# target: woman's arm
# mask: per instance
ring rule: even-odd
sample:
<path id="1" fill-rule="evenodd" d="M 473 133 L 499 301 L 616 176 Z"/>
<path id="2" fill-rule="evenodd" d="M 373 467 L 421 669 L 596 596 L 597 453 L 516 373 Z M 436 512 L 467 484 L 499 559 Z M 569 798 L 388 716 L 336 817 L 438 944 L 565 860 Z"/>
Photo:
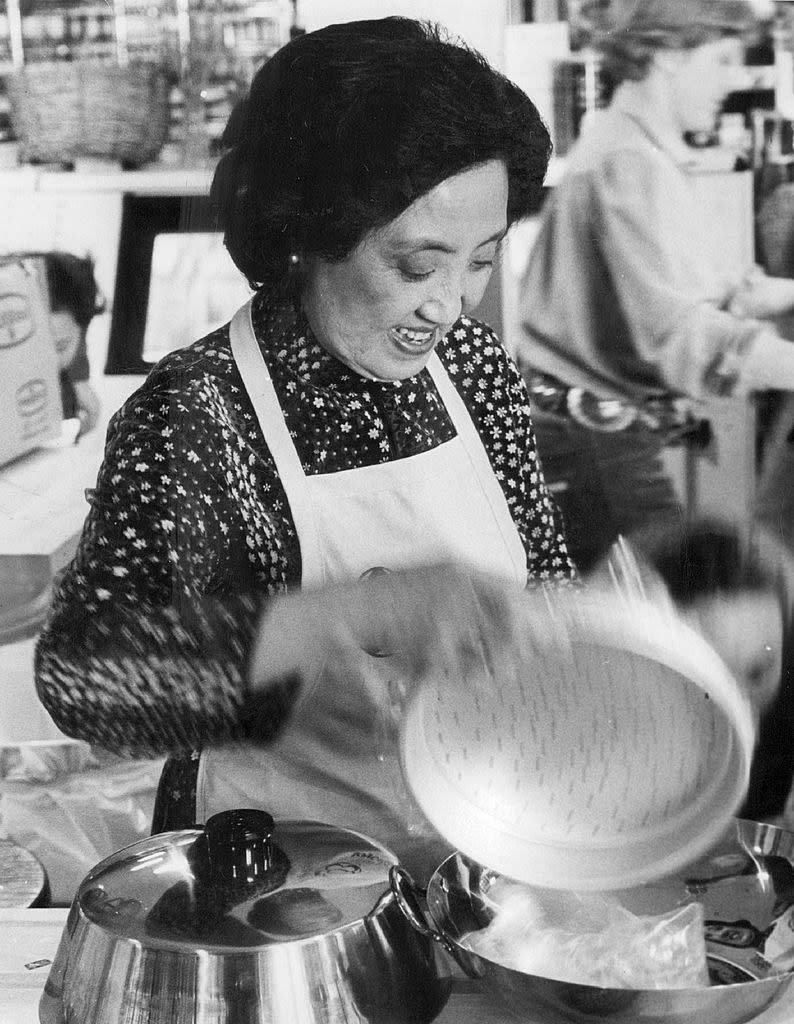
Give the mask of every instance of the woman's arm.
<path id="1" fill-rule="evenodd" d="M 505 374 L 510 395 L 517 456 L 520 469 L 518 487 L 522 499 L 513 506 L 514 518 L 528 554 L 528 568 L 530 580 L 553 581 L 573 578 L 576 570 L 568 552 L 562 515 L 546 484 L 539 458 L 531 416 L 531 410 L 525 380 L 507 355 Z"/>
<path id="2" fill-rule="evenodd" d="M 68 734 L 123 753 L 154 754 L 232 738 L 243 732 L 247 692 L 244 668 L 253 631 L 267 593 L 284 589 L 286 578 L 283 526 L 256 497 L 261 478 L 251 464 L 253 453 L 240 438 L 209 382 L 183 385 L 178 375 L 161 369 L 116 415 L 109 429 L 105 455 L 76 557 L 57 583 L 49 621 L 39 641 L 36 660 L 38 695 L 61 729 Z M 260 710 L 258 727 L 266 730 Z"/>
<path id="3" fill-rule="evenodd" d="M 226 413 L 217 393 L 205 380 L 182 385 L 160 370 L 111 422 L 104 461 L 76 558 L 58 582 L 52 613 L 38 646 L 36 663 L 38 694 L 60 728 L 68 734 L 126 754 L 156 754 L 244 738 L 264 741 L 274 737 L 300 696 L 332 703 L 366 653 L 392 653 L 408 683 L 432 665 L 461 681 L 486 657 L 492 665 L 515 655 L 518 637 L 531 634 L 520 590 L 496 580 L 475 578 L 451 566 L 431 566 L 389 576 L 382 580 L 285 593 L 300 577 L 297 548 L 290 557 L 281 485 Z M 548 576 L 566 574 L 552 528 L 549 543 L 532 539 L 539 574 L 548 562 Z M 506 470 L 519 465 L 522 451 L 505 438 Z M 390 694 L 373 695 L 387 703 Z"/>
<path id="4" fill-rule="evenodd" d="M 444 342 L 439 352 L 475 423 L 497 479 L 503 489 L 512 516 L 523 542 L 527 557 L 528 582 L 569 580 L 576 572 L 568 554 L 560 512 L 547 489 L 538 457 L 526 384 L 518 369 L 499 340 L 488 326 L 463 316 L 460 329 Z"/>
<path id="5" fill-rule="evenodd" d="M 599 235 L 599 243 L 640 359 L 657 367 L 668 387 L 696 399 L 771 388 L 787 389 L 794 386 L 794 346 L 778 336 L 772 327 L 750 316 L 737 316 L 730 307 L 739 297 L 720 285 L 714 274 L 706 271 L 711 261 L 709 242 L 684 178 L 672 172 L 663 161 L 651 161 L 632 149 L 611 154 L 594 183 L 592 216 Z"/>

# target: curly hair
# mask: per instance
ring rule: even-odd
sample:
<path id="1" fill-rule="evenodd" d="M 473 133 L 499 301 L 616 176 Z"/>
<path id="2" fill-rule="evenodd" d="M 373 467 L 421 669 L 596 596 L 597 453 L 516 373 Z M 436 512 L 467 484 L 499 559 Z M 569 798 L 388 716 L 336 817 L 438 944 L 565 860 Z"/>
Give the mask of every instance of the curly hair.
<path id="1" fill-rule="evenodd" d="M 641 80 L 646 77 L 654 56 L 661 49 L 692 49 L 721 38 L 733 36 L 751 36 L 759 26 L 759 10 L 752 0 L 585 0 L 580 9 L 582 40 L 602 55 L 604 73 L 613 86 L 625 80 Z"/>
<path id="2" fill-rule="evenodd" d="M 508 173 L 508 224 L 535 210 L 552 149 L 549 133 L 532 101 L 476 52 L 443 36 L 440 27 L 400 17 L 333 25 L 295 38 L 278 52 L 255 74 L 249 92 L 230 117 L 221 143 L 228 148 L 217 166 L 211 194 L 229 255 L 253 287 L 283 285 L 293 292 L 300 290 L 300 267 L 308 256 L 340 261 L 371 231 L 387 223 L 445 179 L 491 159 L 503 159 Z"/>

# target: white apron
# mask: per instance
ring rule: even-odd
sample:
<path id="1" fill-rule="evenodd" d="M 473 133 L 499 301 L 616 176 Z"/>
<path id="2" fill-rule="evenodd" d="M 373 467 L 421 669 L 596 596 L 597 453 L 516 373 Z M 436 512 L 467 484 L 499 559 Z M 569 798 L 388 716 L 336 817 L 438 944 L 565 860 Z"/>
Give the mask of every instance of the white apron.
<path id="1" fill-rule="evenodd" d="M 271 379 L 253 331 L 249 303 L 238 311 L 231 324 L 232 352 L 282 481 L 297 531 L 302 557 L 302 586 L 317 586 L 334 581 L 356 579 L 373 567 L 396 569 L 430 562 L 457 561 L 526 586 L 526 554 L 507 503 L 470 415 L 435 353 L 427 365 L 456 431 L 456 437 L 427 452 L 384 464 L 326 474 L 305 475 L 288 430 Z M 360 831 L 384 844 L 421 878 L 437 867 L 446 845 L 426 826 L 405 788 L 398 764 L 393 726 L 381 705 L 377 707 L 363 679 L 373 673 L 389 676 L 389 660 L 362 654 L 343 680 L 336 678 L 320 683 L 274 744 L 234 743 L 206 750 L 202 755 L 197 786 L 197 821 L 232 807 L 261 807 L 277 818 L 314 819 Z"/>

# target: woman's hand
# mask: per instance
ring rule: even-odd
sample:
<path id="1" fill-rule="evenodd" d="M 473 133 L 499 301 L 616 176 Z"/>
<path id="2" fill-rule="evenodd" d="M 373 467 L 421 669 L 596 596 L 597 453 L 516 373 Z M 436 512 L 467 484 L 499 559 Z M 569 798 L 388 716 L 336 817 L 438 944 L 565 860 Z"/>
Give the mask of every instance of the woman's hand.
<path id="1" fill-rule="evenodd" d="M 521 641 L 525 647 L 533 616 L 528 614 L 530 599 L 524 591 L 511 584 L 487 576 L 472 574 L 447 564 L 376 575 L 355 583 L 297 591 L 272 603 L 262 621 L 250 665 L 251 686 L 255 689 L 266 688 L 271 680 L 297 672 L 303 683 L 304 700 L 321 674 L 337 676 L 361 671 L 362 657 L 388 656 L 408 686 L 429 671 L 442 672 L 455 679 L 480 678 L 483 664 L 494 674 L 514 657 Z M 538 616 L 534 628 L 542 632 L 547 627 Z M 546 607 L 541 597 L 536 598 L 538 608 Z"/>

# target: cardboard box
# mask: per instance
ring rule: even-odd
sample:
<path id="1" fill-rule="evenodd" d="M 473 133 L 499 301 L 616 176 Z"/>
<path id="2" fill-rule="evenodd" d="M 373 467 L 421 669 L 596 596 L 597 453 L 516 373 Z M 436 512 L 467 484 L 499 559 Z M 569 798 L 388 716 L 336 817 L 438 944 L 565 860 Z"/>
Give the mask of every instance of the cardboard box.
<path id="1" fill-rule="evenodd" d="M 34 257 L 0 262 L 0 466 L 61 434 L 62 413 L 57 356 L 49 326 L 49 306 L 43 259 Z"/>

